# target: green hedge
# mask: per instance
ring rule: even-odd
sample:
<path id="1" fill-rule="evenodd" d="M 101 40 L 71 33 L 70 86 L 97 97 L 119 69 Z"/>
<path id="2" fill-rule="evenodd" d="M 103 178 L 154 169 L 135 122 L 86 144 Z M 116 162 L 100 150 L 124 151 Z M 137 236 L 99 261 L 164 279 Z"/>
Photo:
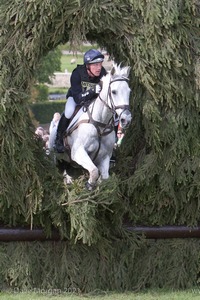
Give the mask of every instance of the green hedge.
<path id="1" fill-rule="evenodd" d="M 31 104 L 30 107 L 35 119 L 41 124 L 43 124 L 50 123 L 52 119 L 55 112 L 57 112 L 62 113 L 64 110 L 66 101 L 55 101 L 51 102 L 47 102 Z"/>
<path id="2" fill-rule="evenodd" d="M 130 238 L 120 239 L 114 239 L 108 243 L 105 240 L 96 245 L 89 246 L 79 243 L 72 245 L 69 241 L 23 242 L 18 242 L 0 243 L 0 263 L 1 267 L 0 272 L 0 278 L 1 288 L 18 291 L 37 289 L 60 291 L 64 292 L 71 289 L 75 292 L 87 293 L 93 291 L 135 291 L 144 290 L 148 288 L 155 289 L 161 288 L 164 289 L 189 289 L 193 287 L 198 287 L 199 277 L 199 251 L 200 243 L 199 239 L 186 239 L 146 240 L 134 238 Z"/>

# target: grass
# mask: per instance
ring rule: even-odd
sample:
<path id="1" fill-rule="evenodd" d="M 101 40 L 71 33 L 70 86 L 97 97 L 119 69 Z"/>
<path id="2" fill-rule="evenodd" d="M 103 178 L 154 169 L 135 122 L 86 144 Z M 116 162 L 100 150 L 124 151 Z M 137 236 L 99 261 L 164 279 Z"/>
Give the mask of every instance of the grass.
<path id="1" fill-rule="evenodd" d="M 78 63 L 79 64 L 83 64 L 83 55 L 77 54 L 78 55 L 65 54 L 67 55 L 62 55 L 61 58 L 61 72 L 65 72 L 67 69 L 68 73 L 71 73 Z M 74 59 L 77 61 L 73 64 L 71 64 L 71 60 Z"/>
<path id="2" fill-rule="evenodd" d="M 99 48 L 97 44 L 90 44 L 88 43 L 80 45 L 76 50 L 78 54 L 77 55 L 75 51 L 73 52 L 72 50 L 69 43 L 67 43 L 63 45 L 58 46 L 61 51 L 69 51 L 69 54 L 63 55 L 62 54 L 61 61 L 61 70 L 63 73 L 67 69 L 68 72 L 71 73 L 77 64 L 83 64 L 83 56 L 85 52 L 92 48 L 96 48 L 95 49 Z M 76 62 L 75 64 L 71 64 L 71 60 L 75 58 Z"/>
<path id="3" fill-rule="evenodd" d="M 191 299 L 200 300 L 200 290 L 197 288 L 192 290 L 182 291 L 163 291 L 165 290 L 158 291 L 154 290 L 145 292 L 116 293 L 98 292 L 91 293 L 87 294 L 76 295 L 72 293 L 66 291 L 60 294 L 58 290 L 51 290 L 42 290 L 37 289 L 37 292 L 21 293 L 15 289 L 13 292 L 4 292 L 0 294 L 1 300 L 48 300 L 51 298 L 53 300 L 63 300 L 61 299 L 80 300 L 88 299 L 95 300 L 170 300 L 189 300 Z"/>

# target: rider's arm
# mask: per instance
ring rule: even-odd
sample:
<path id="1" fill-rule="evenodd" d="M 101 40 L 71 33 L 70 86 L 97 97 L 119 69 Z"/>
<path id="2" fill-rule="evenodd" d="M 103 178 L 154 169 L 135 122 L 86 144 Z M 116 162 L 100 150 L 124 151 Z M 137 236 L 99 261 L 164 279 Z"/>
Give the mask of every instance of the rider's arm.
<path id="1" fill-rule="evenodd" d="M 72 72 L 71 79 L 70 78 L 71 84 L 71 93 L 74 100 L 77 104 L 83 104 L 88 101 L 94 99 L 98 94 L 96 93 L 94 88 L 92 88 L 86 91 L 82 91 L 81 78 L 80 74 L 77 72 Z"/>

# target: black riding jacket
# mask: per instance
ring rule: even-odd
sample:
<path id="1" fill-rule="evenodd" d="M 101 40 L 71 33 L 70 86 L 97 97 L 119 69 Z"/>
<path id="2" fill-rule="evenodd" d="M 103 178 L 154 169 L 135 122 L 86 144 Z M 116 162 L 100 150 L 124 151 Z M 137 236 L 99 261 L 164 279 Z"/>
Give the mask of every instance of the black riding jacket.
<path id="1" fill-rule="evenodd" d="M 89 76 L 85 65 L 77 65 L 77 66 L 73 71 L 70 80 L 71 86 L 69 89 L 66 97 L 73 97 L 75 102 L 82 105 L 86 102 L 93 99 L 97 97 L 98 94 L 95 93 L 95 85 L 99 83 L 101 78 L 107 73 L 104 67 L 103 66 L 99 77 L 91 77 Z"/>

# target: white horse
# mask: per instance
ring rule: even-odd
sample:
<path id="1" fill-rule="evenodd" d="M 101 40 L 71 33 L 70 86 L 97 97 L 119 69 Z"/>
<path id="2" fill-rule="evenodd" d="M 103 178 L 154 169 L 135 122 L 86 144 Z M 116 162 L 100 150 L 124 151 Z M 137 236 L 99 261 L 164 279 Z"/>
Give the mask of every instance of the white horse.
<path id="1" fill-rule="evenodd" d="M 72 161 L 81 166 L 89 172 L 89 178 L 86 186 L 88 190 L 92 190 L 95 186 L 98 180 L 108 179 L 109 173 L 110 158 L 111 158 L 115 142 L 114 119 L 115 114 L 118 115 L 121 128 L 126 128 L 130 123 L 132 118 L 129 108 L 130 89 L 128 83 L 128 78 L 130 70 L 130 67 L 122 67 L 119 65 L 114 65 L 110 72 L 102 78 L 102 89 L 98 97 L 87 107 L 82 107 L 73 119 L 72 119 L 66 132 L 66 136 L 64 139 L 64 145 L 71 150 L 71 158 L 67 152 L 63 154 L 56 154 L 57 160 L 63 160 L 68 162 Z M 55 141 L 56 132 L 52 133 L 55 137 L 49 139 Z M 51 142 L 50 148 L 53 148 L 53 143 Z"/>

